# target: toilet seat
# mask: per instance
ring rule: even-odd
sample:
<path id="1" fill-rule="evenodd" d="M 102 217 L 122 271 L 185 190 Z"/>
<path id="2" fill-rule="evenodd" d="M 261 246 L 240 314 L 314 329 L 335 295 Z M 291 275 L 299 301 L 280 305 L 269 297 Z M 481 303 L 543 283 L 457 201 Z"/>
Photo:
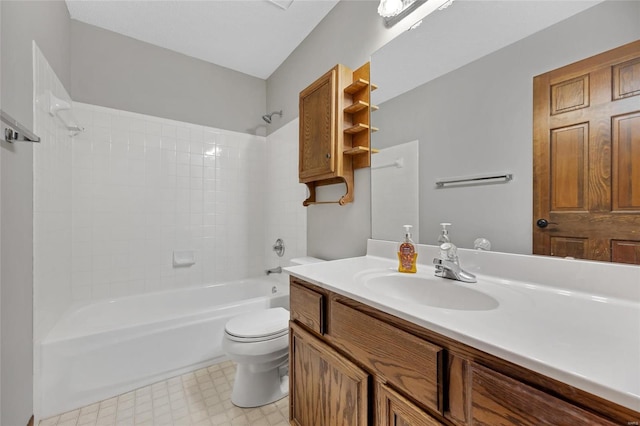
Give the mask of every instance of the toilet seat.
<path id="1" fill-rule="evenodd" d="M 285 335 L 288 333 L 289 310 L 279 307 L 241 315 L 235 317 L 228 321 L 225 327 L 225 333 L 230 340 L 241 342 L 258 342 L 272 340 Z"/>

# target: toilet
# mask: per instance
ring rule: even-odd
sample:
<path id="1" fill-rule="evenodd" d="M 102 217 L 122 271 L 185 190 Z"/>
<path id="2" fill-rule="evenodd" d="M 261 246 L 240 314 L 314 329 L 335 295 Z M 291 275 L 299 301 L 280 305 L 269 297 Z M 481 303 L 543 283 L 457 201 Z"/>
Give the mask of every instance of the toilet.
<path id="1" fill-rule="evenodd" d="M 288 395 L 288 331 L 289 311 L 283 308 L 278 307 L 240 315 L 229 320 L 226 325 L 223 343 L 223 348 L 231 360 L 237 364 L 236 374 L 232 391 L 231 400 L 234 405 L 245 408 L 262 406 L 276 401 Z"/>
<path id="2" fill-rule="evenodd" d="M 245 408 L 262 406 L 276 401 L 288 395 L 289 389 L 288 364 L 289 337 L 288 333 L 289 311 L 281 307 L 277 307 L 239 315 L 229 320 L 225 326 L 225 332 L 223 340 L 223 349 L 230 359 L 236 363 L 236 373 L 231 398 L 232 403 L 237 406 Z M 319 262 L 323 260 L 308 257 L 290 260 L 292 265 L 299 265 Z"/>

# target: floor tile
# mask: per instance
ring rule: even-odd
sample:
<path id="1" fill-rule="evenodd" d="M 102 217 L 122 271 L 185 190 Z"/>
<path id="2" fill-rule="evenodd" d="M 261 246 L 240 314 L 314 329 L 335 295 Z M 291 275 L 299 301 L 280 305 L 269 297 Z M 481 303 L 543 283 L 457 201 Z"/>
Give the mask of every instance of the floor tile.
<path id="1" fill-rule="evenodd" d="M 240 408 L 233 405 L 230 400 L 235 370 L 235 366 L 230 360 L 169 379 L 96 403 L 65 413 L 41 420 L 38 426 L 212 426 L 233 426 L 237 425 L 258 426 L 288 426 L 288 397 L 266 406 L 254 408 Z"/>

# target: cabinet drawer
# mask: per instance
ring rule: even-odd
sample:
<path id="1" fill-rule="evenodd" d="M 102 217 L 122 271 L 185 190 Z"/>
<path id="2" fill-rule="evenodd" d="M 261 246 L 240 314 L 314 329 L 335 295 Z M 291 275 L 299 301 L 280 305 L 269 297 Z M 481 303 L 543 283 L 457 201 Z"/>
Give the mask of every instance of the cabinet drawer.
<path id="1" fill-rule="evenodd" d="M 296 321 L 304 325 L 311 330 L 319 334 L 324 334 L 324 310 L 325 299 L 324 295 L 301 285 L 292 280 L 290 283 L 290 306 L 291 320 Z"/>
<path id="2" fill-rule="evenodd" d="M 420 403 L 440 413 L 443 413 L 442 381 L 443 349 L 411 334 L 376 319 L 332 299 L 330 310 L 330 341 L 343 350 L 394 387 L 410 396 Z"/>
<path id="3" fill-rule="evenodd" d="M 614 423 L 522 383 L 484 367 L 473 363 L 472 368 L 471 412 L 472 424 L 477 425 L 547 425 L 551 426 L 590 425 L 613 426 Z"/>

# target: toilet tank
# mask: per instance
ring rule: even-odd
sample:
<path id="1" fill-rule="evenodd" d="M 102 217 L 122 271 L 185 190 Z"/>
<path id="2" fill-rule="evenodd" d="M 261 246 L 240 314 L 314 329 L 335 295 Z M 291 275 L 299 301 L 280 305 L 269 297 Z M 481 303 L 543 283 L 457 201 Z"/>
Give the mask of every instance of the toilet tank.
<path id="1" fill-rule="evenodd" d="M 290 261 L 290 265 L 288 266 L 294 266 L 310 264 L 315 263 L 324 262 L 324 260 L 313 257 L 310 257 L 306 256 L 308 257 L 304 257 L 292 258 Z"/>

